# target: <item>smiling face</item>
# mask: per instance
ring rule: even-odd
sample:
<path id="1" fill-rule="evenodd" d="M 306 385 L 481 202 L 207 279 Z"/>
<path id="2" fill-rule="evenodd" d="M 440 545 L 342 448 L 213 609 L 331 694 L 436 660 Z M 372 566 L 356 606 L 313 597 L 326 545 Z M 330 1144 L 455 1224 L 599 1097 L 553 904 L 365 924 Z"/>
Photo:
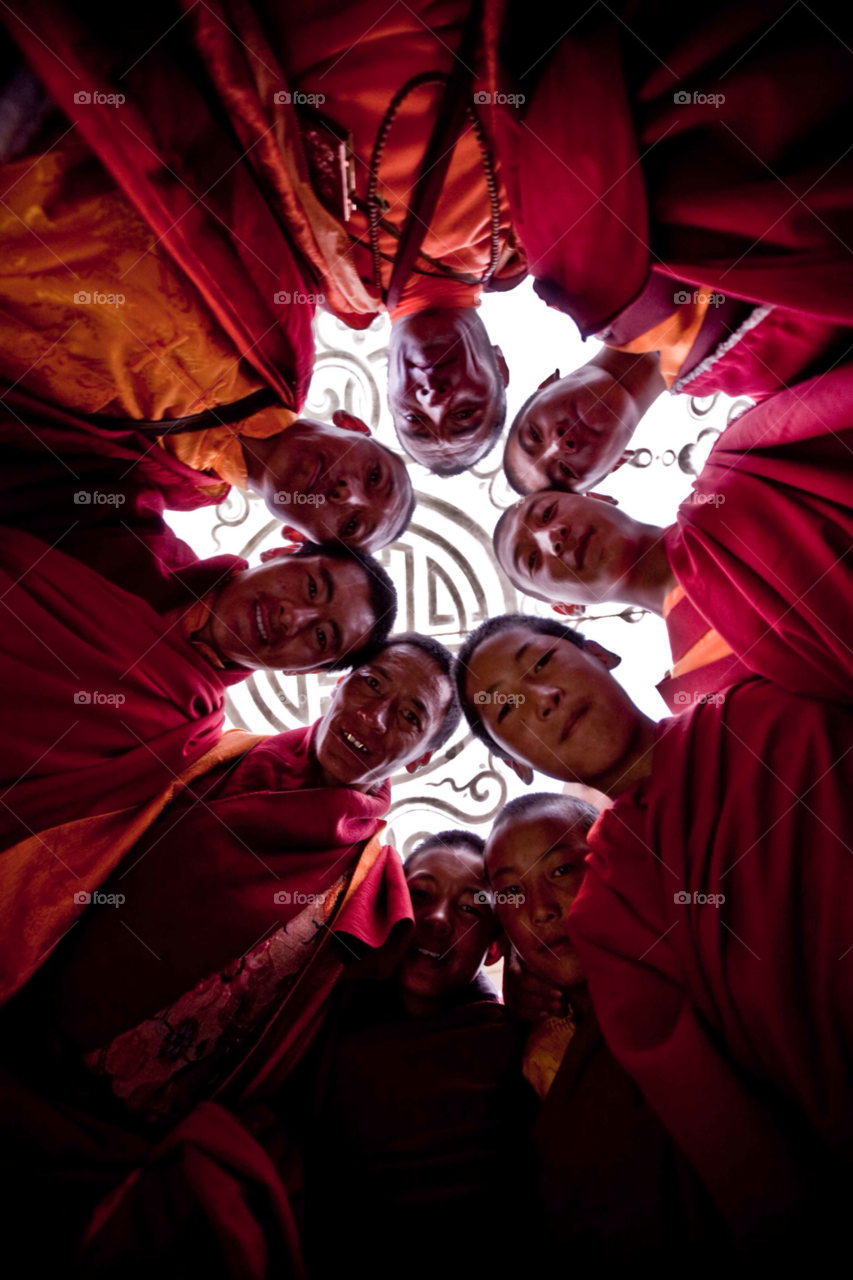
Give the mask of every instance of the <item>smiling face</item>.
<path id="1" fill-rule="evenodd" d="M 521 622 L 494 633 L 477 646 L 468 662 L 465 680 L 466 699 L 475 704 L 488 732 L 508 756 L 561 781 L 580 781 L 591 785 L 619 764 L 633 741 L 642 717 L 621 686 L 611 677 L 602 660 L 569 641 L 536 631 Z"/>
<path id="2" fill-rule="evenodd" d="M 525 494 L 547 489 L 556 489 L 569 492 L 587 492 L 611 471 L 628 445 L 640 416 L 635 399 L 609 372 L 594 365 L 585 365 L 575 372 L 544 387 L 511 428 L 507 442 L 504 465 Z"/>
<path id="3" fill-rule="evenodd" d="M 568 914 L 583 881 L 588 845 L 581 824 L 568 805 L 561 815 L 560 797 L 555 797 L 554 808 L 549 806 L 518 819 L 497 823 L 486 845 L 486 865 L 495 900 L 495 910 L 502 928 L 525 964 L 538 977 L 564 988 L 584 980 L 581 965 L 568 934 Z"/>
<path id="4" fill-rule="evenodd" d="M 224 661 L 253 669 L 277 668 L 292 673 L 309 672 L 359 648 L 367 641 L 376 621 L 370 598 L 367 571 L 358 562 L 319 556 L 284 556 L 234 575 L 217 595 L 209 624 L 211 642 Z"/>
<path id="5" fill-rule="evenodd" d="M 384 649 L 373 661 L 358 668 L 337 686 L 331 706 L 318 727 L 315 748 L 320 767 L 340 786 L 371 786 L 429 753 L 429 744 L 442 723 L 452 696 L 452 683 L 428 654 L 414 645 L 397 644 Z"/>
<path id="6" fill-rule="evenodd" d="M 508 378 L 499 349 L 490 347 L 486 330 L 474 309 L 444 308 L 419 313 L 396 321 L 392 327 L 388 372 L 389 402 L 399 441 L 411 456 L 428 468 L 474 465 L 491 447 L 491 435 L 498 411 L 504 403 L 503 389 Z"/>
<path id="7" fill-rule="evenodd" d="M 313 541 L 341 542 L 357 549 L 370 551 L 386 546 L 399 531 L 411 498 L 411 486 L 404 462 L 367 435 L 318 422 L 301 419 L 281 433 L 277 446 L 267 463 L 264 494 L 269 511 Z M 281 502 L 281 495 L 288 495 L 289 501 Z"/>
<path id="8" fill-rule="evenodd" d="M 561 603 L 595 604 L 612 599 L 623 600 L 639 551 L 639 524 L 622 512 L 596 499 L 549 490 L 524 498 L 502 518 L 496 537 L 496 552 L 501 566 L 519 589 L 546 601 Z"/>
<path id="9" fill-rule="evenodd" d="M 429 848 L 408 862 L 405 869 L 415 920 L 414 935 L 397 970 L 398 983 L 405 993 L 418 1000 L 437 1004 L 468 986 L 474 979 L 497 932 L 495 916 L 489 903 L 483 858 L 466 845 Z"/>

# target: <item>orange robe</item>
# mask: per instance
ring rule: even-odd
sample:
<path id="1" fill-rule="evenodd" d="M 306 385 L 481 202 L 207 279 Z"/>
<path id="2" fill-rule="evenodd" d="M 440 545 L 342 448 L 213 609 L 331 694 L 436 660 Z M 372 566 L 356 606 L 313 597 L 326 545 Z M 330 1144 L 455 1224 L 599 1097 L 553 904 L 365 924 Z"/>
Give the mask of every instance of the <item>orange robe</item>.
<path id="1" fill-rule="evenodd" d="M 364 198 L 376 136 L 391 99 L 412 75 L 430 71 L 450 73 L 470 6 L 467 0 L 446 0 L 388 7 L 382 0 L 358 0 L 343 5 L 337 0 L 299 0 L 286 6 L 267 3 L 275 46 L 289 84 L 298 92 L 323 95 L 319 110 L 352 133 L 357 194 Z M 469 118 L 456 145 L 434 217 L 424 237 L 421 251 L 459 273 L 481 277 L 490 263 L 491 215 L 481 150 Z M 401 231 L 444 86 L 428 84 L 418 87 L 402 103 L 390 131 L 379 168 L 379 195 L 389 203 L 385 218 Z M 443 278 L 422 255 L 417 265 L 431 275 L 412 273 L 392 318 L 439 306 L 468 307 L 479 305 L 481 285 Z M 515 235 L 498 163 L 495 157 L 501 213 L 501 253 L 497 274 L 521 280 L 525 267 Z M 378 308 L 381 300 L 374 284 L 366 215 L 357 209 L 347 227 L 354 239 L 353 258 L 362 279 L 372 288 Z M 381 231 L 382 287 L 388 286 L 398 241 L 390 232 Z M 480 117 L 488 131 L 490 105 L 479 106 Z"/>

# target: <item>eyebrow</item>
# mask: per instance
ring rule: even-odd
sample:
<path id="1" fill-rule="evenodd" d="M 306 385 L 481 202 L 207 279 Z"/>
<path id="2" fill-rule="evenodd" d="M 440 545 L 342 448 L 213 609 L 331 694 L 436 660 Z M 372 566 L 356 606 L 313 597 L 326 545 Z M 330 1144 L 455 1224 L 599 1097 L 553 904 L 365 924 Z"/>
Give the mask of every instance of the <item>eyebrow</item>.
<path id="1" fill-rule="evenodd" d="M 342 635 L 339 625 L 335 619 L 329 618 L 328 623 L 329 628 L 334 634 L 334 647 L 332 651 L 335 654 L 340 654 L 342 647 Z"/>
<path id="2" fill-rule="evenodd" d="M 410 695 L 413 704 L 425 717 L 428 713 L 428 709 L 425 703 L 417 697 Z"/>
<path id="3" fill-rule="evenodd" d="M 522 660 L 529 647 L 530 642 L 525 642 L 519 649 L 515 655 L 514 661 L 518 662 Z"/>
<path id="4" fill-rule="evenodd" d="M 334 580 L 326 567 L 321 568 L 321 576 L 323 580 L 325 588 L 325 603 L 330 603 L 334 597 L 335 591 Z"/>

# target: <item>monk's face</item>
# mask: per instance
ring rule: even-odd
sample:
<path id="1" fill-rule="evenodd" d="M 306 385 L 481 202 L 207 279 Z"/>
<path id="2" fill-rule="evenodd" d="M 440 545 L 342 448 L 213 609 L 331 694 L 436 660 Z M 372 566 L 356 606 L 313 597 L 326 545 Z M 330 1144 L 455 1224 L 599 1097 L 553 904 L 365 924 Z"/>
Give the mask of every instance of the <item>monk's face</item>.
<path id="1" fill-rule="evenodd" d="M 550 809 L 498 824 L 487 842 L 486 863 L 496 914 L 503 930 L 527 967 L 540 978 L 561 987 L 571 987 L 583 979 L 581 964 L 568 935 L 568 914 L 581 885 L 585 871 L 586 838 L 570 808 L 562 817 L 556 808 Z"/>
<path id="2" fill-rule="evenodd" d="M 546 489 L 557 489 L 570 492 L 585 492 L 592 488 L 612 470 L 629 442 L 639 419 L 639 413 L 635 400 L 611 374 L 593 365 L 587 365 L 542 389 L 519 420 L 513 423 L 506 445 L 504 465 L 522 493 L 527 494 Z"/>
<path id="3" fill-rule="evenodd" d="M 490 346 L 485 328 L 473 308 L 442 308 L 402 318 L 393 323 L 388 366 L 389 403 L 399 441 L 409 454 L 429 469 L 472 465 L 490 450 L 494 426 L 508 376 L 499 348 Z"/>
<path id="4" fill-rule="evenodd" d="M 469 662 L 465 680 L 466 697 L 474 703 L 489 733 L 510 758 L 560 780 L 595 784 L 595 780 L 618 764 L 631 744 L 641 716 L 621 686 L 610 676 L 605 662 L 614 657 L 605 650 L 577 648 L 572 642 L 518 624 L 497 632 L 478 646 Z"/>
<path id="5" fill-rule="evenodd" d="M 280 442 L 268 464 L 269 480 L 264 486 L 267 505 L 271 513 L 312 541 L 338 543 L 368 551 L 384 547 L 399 533 L 411 500 L 411 484 L 403 461 L 366 434 L 310 420 L 300 420 L 281 433 Z"/>
<path id="6" fill-rule="evenodd" d="M 630 517 L 610 505 L 593 498 L 547 490 L 528 496 L 511 509 L 502 520 L 496 539 L 496 552 L 501 565 L 516 587 L 541 599 L 558 603 L 596 604 L 609 599 L 621 599 L 638 554 L 638 524 Z"/>
<path id="7" fill-rule="evenodd" d="M 338 685 L 330 707 L 319 726 L 315 744 L 318 760 L 325 773 L 340 785 L 366 787 L 385 780 L 396 771 L 429 757 L 430 743 L 442 723 L 453 693 L 450 680 L 426 652 L 410 644 L 389 645 L 372 661 L 355 670 Z"/>
<path id="8" fill-rule="evenodd" d="M 232 576 L 215 599 L 210 624 L 212 643 L 224 661 L 253 669 L 277 668 L 292 673 L 310 672 L 354 651 L 367 641 L 376 620 L 370 598 L 367 571 L 357 562 L 320 556 L 283 556 Z"/>
<path id="9" fill-rule="evenodd" d="M 488 899 L 488 889 L 482 857 L 465 845 L 452 848 L 429 848 L 406 865 L 406 873 L 415 919 L 414 935 L 396 973 L 400 986 L 411 995 L 427 1001 L 438 1001 L 464 988 L 474 979 L 496 934 L 496 921 Z"/>

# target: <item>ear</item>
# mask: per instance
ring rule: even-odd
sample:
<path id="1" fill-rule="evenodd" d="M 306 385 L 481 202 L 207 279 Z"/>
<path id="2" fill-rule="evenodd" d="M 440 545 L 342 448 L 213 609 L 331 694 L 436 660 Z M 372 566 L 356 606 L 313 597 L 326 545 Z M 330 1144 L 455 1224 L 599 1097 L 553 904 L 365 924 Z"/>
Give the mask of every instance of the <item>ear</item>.
<path id="1" fill-rule="evenodd" d="M 285 525 L 282 529 L 281 535 L 285 542 L 289 541 L 292 544 L 300 544 L 308 540 L 303 533 L 293 527 Z"/>
<path id="2" fill-rule="evenodd" d="M 618 666 L 622 660 L 620 656 L 606 649 L 596 641 L 587 639 L 584 647 L 586 651 L 592 654 L 607 670 L 611 670 Z"/>
<path id="3" fill-rule="evenodd" d="M 583 616 L 585 609 L 584 605 L 576 604 L 559 603 L 552 605 L 553 611 L 559 615 L 571 618 L 575 618 Z"/>
<path id="4" fill-rule="evenodd" d="M 502 932 L 491 944 L 483 962 L 485 966 L 491 966 L 495 964 L 506 955 L 507 938 Z"/>
<path id="5" fill-rule="evenodd" d="M 333 413 L 332 421 L 335 426 L 341 429 L 348 430 L 370 436 L 371 431 L 368 425 L 360 418 L 344 410 L 338 410 Z"/>
<path id="6" fill-rule="evenodd" d="M 495 344 L 492 348 L 497 362 L 501 378 L 505 387 L 509 384 L 510 376 L 507 363 L 500 347 Z"/>
<path id="7" fill-rule="evenodd" d="M 614 506 L 619 506 L 618 499 L 610 495 L 596 492 L 589 492 L 583 496 L 598 500 Z M 625 459 L 624 454 L 622 460 L 617 464 L 617 468 Z"/>
<path id="8" fill-rule="evenodd" d="M 534 776 L 533 769 L 529 766 L 508 758 L 502 757 L 503 763 L 513 771 L 524 784 L 528 786 L 532 784 Z"/>
<path id="9" fill-rule="evenodd" d="M 262 563 L 267 563 L 275 559 L 282 557 L 289 556 L 300 550 L 300 545 L 291 543 L 283 547 L 267 549 L 261 552 L 260 558 Z"/>
<path id="10" fill-rule="evenodd" d="M 543 381 L 539 385 L 537 389 L 540 390 L 545 388 L 555 382 L 560 380 L 561 375 L 559 369 L 557 369 Z"/>
<path id="11" fill-rule="evenodd" d="M 635 450 L 626 450 L 616 462 L 611 469 L 611 473 L 614 472 L 624 465 L 632 460 L 635 454 Z"/>
<path id="12" fill-rule="evenodd" d="M 430 762 L 432 751 L 429 751 L 416 760 L 411 762 L 405 766 L 408 773 L 413 773 Z"/>

